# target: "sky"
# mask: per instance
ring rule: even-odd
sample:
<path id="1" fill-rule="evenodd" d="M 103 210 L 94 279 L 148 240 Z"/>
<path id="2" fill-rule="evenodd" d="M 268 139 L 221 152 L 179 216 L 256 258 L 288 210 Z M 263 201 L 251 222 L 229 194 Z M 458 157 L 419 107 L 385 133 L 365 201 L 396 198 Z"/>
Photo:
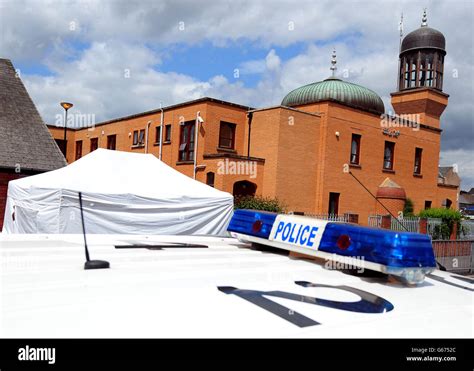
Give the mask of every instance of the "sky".
<path id="1" fill-rule="evenodd" d="M 254 107 L 277 105 L 290 90 L 329 77 L 332 48 L 337 52 L 337 77 L 372 89 L 382 97 L 387 112 L 392 111 L 389 94 L 395 91 L 400 37 L 399 25 L 402 12 L 404 35 L 420 26 L 423 10 L 427 9 L 428 25 L 445 34 L 447 51 L 443 91 L 450 95 L 449 104 L 441 119 L 442 135 L 440 166 L 457 165 L 462 181 L 462 189 L 474 188 L 474 100 L 473 81 L 474 7 L 471 1 L 444 0 L 376 1 L 341 0 L 325 1 L 232 0 L 156 1 L 112 0 L 106 1 L 0 0 L 0 58 L 11 59 L 46 123 L 54 124 L 63 112 L 58 102 L 69 101 L 74 102 L 74 112 L 92 118 L 98 122 L 202 97 L 208 96 Z"/>

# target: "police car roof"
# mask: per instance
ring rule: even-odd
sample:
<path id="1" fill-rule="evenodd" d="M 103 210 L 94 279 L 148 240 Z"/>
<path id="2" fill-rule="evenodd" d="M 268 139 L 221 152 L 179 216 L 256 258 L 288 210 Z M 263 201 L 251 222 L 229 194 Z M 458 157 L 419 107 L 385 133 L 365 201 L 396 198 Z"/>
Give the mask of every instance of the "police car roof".
<path id="1" fill-rule="evenodd" d="M 220 337 L 327 337 L 346 338 L 376 337 L 387 338 L 410 337 L 473 337 L 473 282 L 451 273 L 436 271 L 420 285 L 412 288 L 385 277 L 361 277 L 326 268 L 321 264 L 273 253 L 254 250 L 232 238 L 179 236 L 88 235 L 91 258 L 110 261 L 111 269 L 84 271 L 83 236 L 76 235 L 0 235 L 1 280 L 0 285 L 2 294 L 0 324 L 0 336 L 5 337 Z M 307 327 L 301 327 L 236 295 L 228 295 L 217 287 L 232 287 L 259 292 L 283 292 L 341 302 L 358 302 L 361 298 L 350 291 L 328 287 L 302 287 L 296 281 L 304 281 L 331 286 L 343 286 L 365 291 L 389 301 L 395 307 L 391 311 L 380 313 L 366 313 L 359 311 L 348 311 L 271 296 L 266 298 L 318 323 Z M 201 244 L 208 247 L 187 247 L 154 249 L 138 248 L 116 248 L 115 245 L 158 245 L 167 242 Z"/>

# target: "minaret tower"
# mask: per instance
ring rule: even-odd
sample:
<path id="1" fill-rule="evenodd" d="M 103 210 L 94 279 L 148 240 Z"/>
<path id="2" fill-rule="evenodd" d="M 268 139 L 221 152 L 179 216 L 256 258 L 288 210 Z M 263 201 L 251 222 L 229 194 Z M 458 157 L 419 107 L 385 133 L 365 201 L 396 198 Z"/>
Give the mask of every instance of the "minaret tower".
<path id="1" fill-rule="evenodd" d="M 440 117 L 448 103 L 448 95 L 443 92 L 444 60 L 446 54 L 445 45 L 445 38 L 442 33 L 428 26 L 427 16 L 425 8 L 420 28 L 406 35 L 401 44 L 399 58 L 398 91 L 392 94 L 392 105 L 397 115 L 410 114 L 419 114 L 420 122 L 436 128 L 440 127 Z"/>

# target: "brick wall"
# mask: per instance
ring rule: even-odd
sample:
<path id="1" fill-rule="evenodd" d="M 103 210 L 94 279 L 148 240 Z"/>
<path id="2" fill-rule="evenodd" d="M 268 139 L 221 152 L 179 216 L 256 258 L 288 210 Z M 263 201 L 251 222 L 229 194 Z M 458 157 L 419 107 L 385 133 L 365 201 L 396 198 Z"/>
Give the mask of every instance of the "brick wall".
<path id="1" fill-rule="evenodd" d="M 204 155 L 220 153 L 247 156 L 248 123 L 246 109 L 210 101 L 199 102 L 166 110 L 164 116 L 164 124 L 172 124 L 171 144 L 163 144 L 163 161 L 188 176 L 193 177 L 193 164 L 178 164 L 180 121 L 194 120 L 198 110 L 205 121 L 199 132 L 198 165 L 204 166 L 197 174 L 197 180 L 205 182 L 207 172 L 214 171 L 216 188 L 232 193 L 234 182 L 241 180 L 249 180 L 257 185 L 257 194 L 269 197 L 276 197 L 285 203 L 289 211 L 300 211 L 308 213 L 328 213 L 329 193 L 340 193 L 339 214 L 351 212 L 359 214 L 359 223 L 366 224 L 369 214 L 378 213 L 377 202 L 348 174 L 343 172 L 343 165 L 349 163 L 352 134 L 361 134 L 360 166 L 351 166 L 350 170 L 375 195 L 379 185 L 388 177 L 405 189 L 407 197 L 413 200 L 415 212 L 423 209 L 426 201 L 432 201 L 432 207 L 441 207 L 444 199 L 450 198 L 456 208 L 459 189 L 453 187 L 440 187 L 437 183 L 441 134 L 439 116 L 447 102 L 447 95 L 425 90 L 393 95 L 392 100 L 399 113 L 419 113 L 421 122 L 429 126 L 415 130 L 405 127 L 388 128 L 401 134 L 397 137 L 384 135 L 381 116 L 352 108 L 333 102 L 323 102 L 301 106 L 296 110 L 279 107 L 254 111 L 252 124 L 250 155 L 266 160 L 258 165 L 258 175 L 254 180 L 242 174 L 219 174 L 217 168 L 219 159 L 210 159 Z M 117 150 L 143 153 L 146 148 L 132 148 L 133 131 L 145 128 L 148 121 L 152 122 L 149 132 L 148 152 L 158 157 L 159 147 L 154 144 L 156 140 L 156 128 L 160 123 L 160 112 L 97 126 L 92 130 L 86 129 L 68 132 L 69 141 L 67 158 L 70 163 L 74 158 L 75 146 L 70 143 L 83 139 L 83 155 L 89 154 L 90 138 L 99 137 L 99 147 L 106 148 L 108 135 L 117 134 Z M 235 151 L 224 151 L 218 147 L 220 121 L 228 121 L 236 124 Z M 385 140 L 395 143 L 394 167 L 392 171 L 383 170 L 383 159 Z M 421 175 L 414 175 L 414 157 L 416 147 L 423 149 Z M 52 127 L 51 131 L 55 138 L 62 138 L 63 130 Z M 393 208 L 398 212 L 402 204 L 397 201 Z"/>

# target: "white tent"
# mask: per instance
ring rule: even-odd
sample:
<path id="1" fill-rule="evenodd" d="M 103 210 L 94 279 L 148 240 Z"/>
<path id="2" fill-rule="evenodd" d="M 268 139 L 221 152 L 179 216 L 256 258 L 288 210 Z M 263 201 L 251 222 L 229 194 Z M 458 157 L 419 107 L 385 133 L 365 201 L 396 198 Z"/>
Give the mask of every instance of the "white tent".
<path id="1" fill-rule="evenodd" d="M 99 149 L 64 168 L 33 176 L 23 178 L 9 182 L 3 233 L 82 233 L 78 191 L 82 193 L 86 233 L 123 234 L 206 234 L 221 235 L 225 232 L 233 210 L 233 197 L 228 193 L 220 191 L 192 179 L 168 166 L 150 154 L 139 154 Z"/>

